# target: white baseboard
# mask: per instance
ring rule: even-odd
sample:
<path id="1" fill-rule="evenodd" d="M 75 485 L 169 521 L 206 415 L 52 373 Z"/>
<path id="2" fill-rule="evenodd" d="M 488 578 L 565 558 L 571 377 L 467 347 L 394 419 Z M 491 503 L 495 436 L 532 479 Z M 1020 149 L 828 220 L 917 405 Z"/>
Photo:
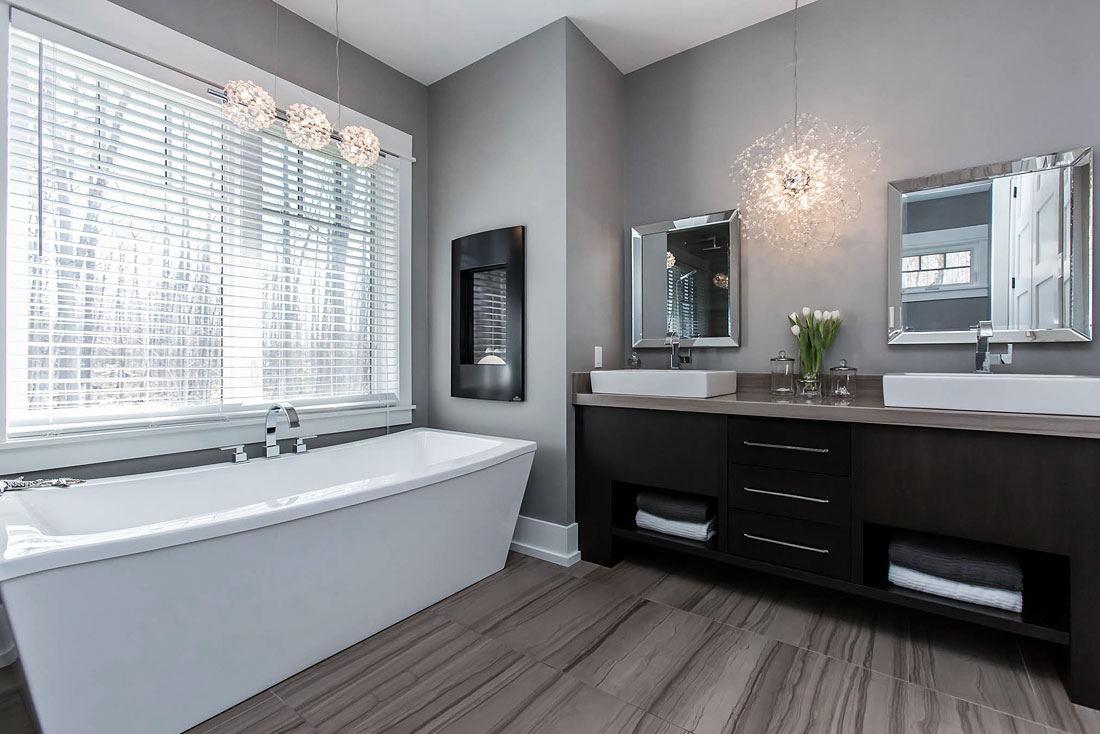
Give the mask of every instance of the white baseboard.
<path id="1" fill-rule="evenodd" d="M 510 550 L 563 566 L 572 566 L 580 560 L 580 553 L 578 549 L 578 527 L 576 523 L 566 526 L 520 515 L 518 519 Z"/>

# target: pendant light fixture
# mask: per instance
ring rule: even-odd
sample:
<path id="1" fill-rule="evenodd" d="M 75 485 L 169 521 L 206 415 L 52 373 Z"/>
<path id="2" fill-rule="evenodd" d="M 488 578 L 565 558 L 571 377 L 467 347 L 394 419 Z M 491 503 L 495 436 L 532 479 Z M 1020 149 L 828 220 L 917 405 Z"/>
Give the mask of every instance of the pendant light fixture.
<path id="1" fill-rule="evenodd" d="M 303 150 L 319 150 L 334 140 L 341 155 L 350 163 L 359 167 L 370 167 L 378 161 L 381 151 L 380 140 L 371 129 L 358 125 L 349 125 L 336 133 L 332 124 L 322 110 L 312 105 L 298 103 L 290 105 L 285 113 L 277 108 L 275 99 L 257 84 L 246 80 L 235 80 L 227 83 L 222 90 L 210 89 L 210 93 L 223 99 L 222 110 L 226 118 L 239 127 L 248 130 L 264 130 L 278 120 L 284 120 L 286 139 Z M 337 127 L 342 111 L 340 68 L 340 53 L 339 0 L 335 0 L 336 52 Z M 276 60 L 278 57 L 278 7 L 276 6 L 275 24 L 276 32 Z"/>
<path id="2" fill-rule="evenodd" d="M 862 206 L 858 183 L 876 170 L 879 160 L 879 144 L 866 135 L 866 127 L 855 129 L 828 125 L 813 115 L 798 113 L 798 0 L 795 0 L 793 17 L 794 81 L 794 117 L 774 132 L 760 138 L 738 156 L 731 171 L 731 177 L 740 176 L 742 187 L 741 211 L 747 228 L 780 250 L 802 251 L 835 245 L 844 225 L 858 214 Z"/>
<path id="3" fill-rule="evenodd" d="M 373 165 L 378 161 L 380 150 L 380 141 L 373 131 L 363 126 L 351 125 L 341 129 L 339 133 L 339 140 L 337 147 L 342 156 L 349 162 L 360 167 L 368 167 Z M 340 45 L 341 41 L 339 17 L 339 0 L 335 0 L 334 16 L 336 35 L 336 77 L 338 125 L 342 110 L 340 66 Z"/>

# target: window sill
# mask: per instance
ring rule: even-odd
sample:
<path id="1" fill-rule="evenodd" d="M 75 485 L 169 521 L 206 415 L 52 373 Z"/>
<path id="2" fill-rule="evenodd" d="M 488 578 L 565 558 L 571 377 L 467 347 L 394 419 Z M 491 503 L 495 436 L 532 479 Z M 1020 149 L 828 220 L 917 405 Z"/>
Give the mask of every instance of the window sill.
<path id="1" fill-rule="evenodd" d="M 0 476 L 45 470 L 205 450 L 264 441 L 264 418 L 225 422 L 99 432 L 93 433 L 12 439 L 0 443 Z M 321 410 L 303 415 L 299 429 L 289 429 L 284 424 L 280 426 L 280 439 L 410 425 L 415 407 L 406 405 L 392 408 L 366 408 L 362 410 L 325 413 Z"/>

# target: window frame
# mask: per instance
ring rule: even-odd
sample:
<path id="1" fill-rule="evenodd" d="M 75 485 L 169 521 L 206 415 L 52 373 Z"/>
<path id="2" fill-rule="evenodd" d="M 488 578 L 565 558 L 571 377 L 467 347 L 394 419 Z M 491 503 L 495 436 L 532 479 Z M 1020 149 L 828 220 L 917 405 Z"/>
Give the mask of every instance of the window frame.
<path id="1" fill-rule="evenodd" d="M 199 95 L 206 94 L 206 79 L 250 78 L 270 89 L 277 83 L 274 75 L 105 0 L 36 0 L 35 15 L 4 3 L 11 21 L 1 24 L 0 74 L 4 87 L 0 100 L 0 156 L 8 160 L 7 96 L 9 31 L 13 26 Z M 121 428 L 85 433 L 12 438 L 7 435 L 7 318 L 0 320 L 0 474 L 130 459 L 223 447 L 262 440 L 262 410 L 236 412 L 212 421 Z M 287 432 L 288 437 L 342 432 L 403 425 L 412 423 L 411 312 L 412 136 L 344 106 L 340 115 L 342 124 L 360 124 L 375 130 L 399 175 L 399 250 L 398 254 L 399 384 L 397 399 L 373 404 L 337 403 L 299 406 L 303 427 Z M 336 103 L 281 78 L 277 80 L 279 97 L 314 105 L 336 120 Z M 0 262 L 7 262 L 7 216 L 0 224 Z M 0 303 L 7 304 L 7 280 L 0 276 Z M 7 176 L 0 184 L 0 197 L 7 202 Z"/>

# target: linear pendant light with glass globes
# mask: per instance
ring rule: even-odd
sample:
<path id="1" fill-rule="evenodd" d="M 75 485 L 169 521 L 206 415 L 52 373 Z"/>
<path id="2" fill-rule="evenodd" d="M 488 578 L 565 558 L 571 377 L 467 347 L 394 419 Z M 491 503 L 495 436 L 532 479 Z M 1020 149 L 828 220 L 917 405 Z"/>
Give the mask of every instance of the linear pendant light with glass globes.
<path id="1" fill-rule="evenodd" d="M 377 162 L 380 152 L 380 140 L 370 128 L 357 125 L 345 126 L 338 133 L 323 111 L 314 106 L 298 103 L 290 105 L 285 112 L 279 110 L 273 97 L 259 85 L 247 80 L 234 80 L 227 83 L 219 96 L 224 98 L 222 109 L 224 116 L 232 123 L 243 129 L 256 131 L 266 129 L 279 120 L 284 121 L 286 138 L 293 144 L 304 150 L 317 150 L 323 148 L 331 141 L 335 141 L 340 154 L 352 165 L 369 168 Z M 340 59 L 339 0 L 335 0 L 336 47 L 337 125 L 342 108 L 340 93 Z M 276 9 L 276 35 L 277 31 L 278 13 Z"/>

